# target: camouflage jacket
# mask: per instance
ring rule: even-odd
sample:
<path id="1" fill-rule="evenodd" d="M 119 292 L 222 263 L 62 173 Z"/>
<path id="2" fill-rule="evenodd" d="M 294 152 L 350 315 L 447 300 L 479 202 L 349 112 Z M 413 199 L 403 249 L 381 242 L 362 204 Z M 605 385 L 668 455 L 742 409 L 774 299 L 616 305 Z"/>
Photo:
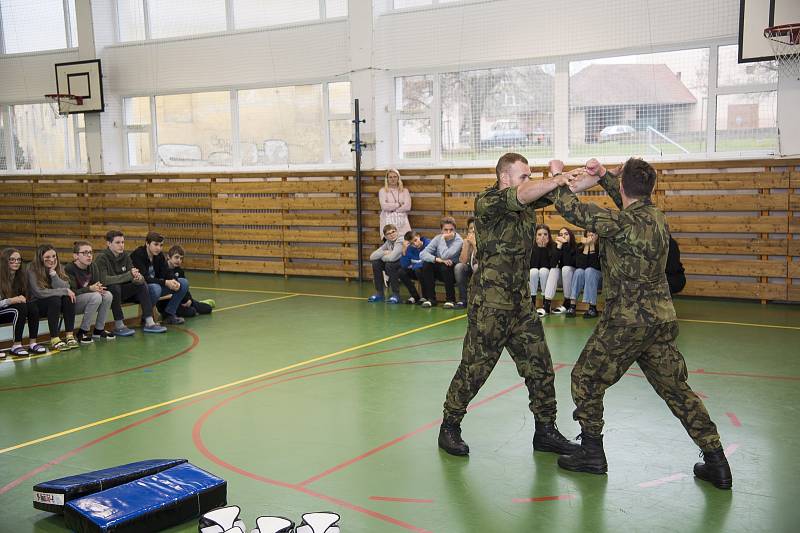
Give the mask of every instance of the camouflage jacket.
<path id="1" fill-rule="evenodd" d="M 608 172 L 599 182 L 621 210 L 606 209 L 591 203 L 583 203 L 564 185 L 551 193 L 555 206 L 566 220 L 578 226 L 597 233 L 600 238 L 603 287 L 606 305 L 601 319 L 617 326 L 642 326 L 659 324 L 674 321 L 676 317 L 665 273 L 665 269 L 669 244 L 669 233 L 665 215 L 648 200 L 635 202 L 623 210 L 618 178 Z"/>
<path id="2" fill-rule="evenodd" d="M 552 204 L 550 200 L 542 198 L 531 204 L 521 204 L 517 198 L 517 187 L 511 187 L 501 190 L 495 184 L 478 195 L 475 201 L 475 219 L 478 268 L 470 283 L 470 303 L 498 309 L 512 310 L 519 308 L 530 309 L 529 262 L 532 247 L 535 240 L 535 209 Z"/>

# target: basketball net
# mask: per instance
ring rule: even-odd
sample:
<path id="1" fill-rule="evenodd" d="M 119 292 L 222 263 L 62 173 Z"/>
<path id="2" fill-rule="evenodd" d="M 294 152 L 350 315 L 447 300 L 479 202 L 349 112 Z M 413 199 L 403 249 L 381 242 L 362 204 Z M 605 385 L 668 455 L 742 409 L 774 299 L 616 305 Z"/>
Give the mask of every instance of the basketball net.
<path id="1" fill-rule="evenodd" d="M 769 39 L 770 43 L 781 71 L 794 78 L 800 80 L 800 23 L 769 27 L 764 30 L 764 37 Z"/>
<path id="2" fill-rule="evenodd" d="M 83 99 L 82 97 L 69 94 L 46 94 L 45 97 L 49 100 L 49 104 L 54 117 L 58 118 L 61 116 L 65 116 L 77 110 L 80 110 L 83 104 Z"/>

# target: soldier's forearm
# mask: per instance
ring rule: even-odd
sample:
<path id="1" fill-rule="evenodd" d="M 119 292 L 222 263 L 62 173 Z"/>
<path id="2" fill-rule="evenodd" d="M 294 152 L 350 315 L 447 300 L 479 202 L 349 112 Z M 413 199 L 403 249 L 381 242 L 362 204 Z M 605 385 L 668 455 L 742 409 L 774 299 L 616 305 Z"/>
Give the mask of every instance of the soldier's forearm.
<path id="1" fill-rule="evenodd" d="M 534 181 L 528 180 L 522 184 L 517 189 L 517 199 L 522 204 L 529 204 L 540 199 L 555 189 L 559 184 L 552 178 Z"/>
<path id="2" fill-rule="evenodd" d="M 615 175 L 607 171 L 604 175 L 600 177 L 599 183 L 602 187 L 612 199 L 617 207 L 621 210 L 623 207 L 622 198 L 620 193 L 619 178 Z"/>

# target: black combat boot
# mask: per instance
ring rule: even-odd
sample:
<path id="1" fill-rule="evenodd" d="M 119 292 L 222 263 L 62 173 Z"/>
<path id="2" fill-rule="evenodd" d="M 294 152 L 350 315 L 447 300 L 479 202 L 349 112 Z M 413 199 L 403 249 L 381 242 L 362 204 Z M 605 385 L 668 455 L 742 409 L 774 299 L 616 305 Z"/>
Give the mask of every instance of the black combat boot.
<path id="1" fill-rule="evenodd" d="M 574 453 L 580 448 L 580 444 L 570 441 L 561 434 L 554 423 L 547 424 L 535 422 L 535 433 L 533 439 L 533 447 L 535 451 L 554 452 L 563 455 Z"/>
<path id="2" fill-rule="evenodd" d="M 710 482 L 717 488 L 727 490 L 731 489 L 732 485 L 732 474 L 728 463 L 722 448 L 717 450 L 708 452 L 701 452 L 705 462 L 696 463 L 694 466 L 694 475 L 702 480 Z"/>
<path id="3" fill-rule="evenodd" d="M 583 472 L 597 474 L 605 474 L 607 471 L 607 463 L 603 448 L 602 435 L 595 438 L 582 433 L 580 449 L 571 455 L 563 455 L 557 459 L 560 467 L 570 471 Z"/>
<path id="4" fill-rule="evenodd" d="M 457 456 L 465 456 L 469 454 L 469 447 L 463 440 L 461 436 L 461 430 L 460 425 L 450 424 L 445 424 L 443 423 L 440 428 L 438 439 L 438 446 L 449 454 Z"/>

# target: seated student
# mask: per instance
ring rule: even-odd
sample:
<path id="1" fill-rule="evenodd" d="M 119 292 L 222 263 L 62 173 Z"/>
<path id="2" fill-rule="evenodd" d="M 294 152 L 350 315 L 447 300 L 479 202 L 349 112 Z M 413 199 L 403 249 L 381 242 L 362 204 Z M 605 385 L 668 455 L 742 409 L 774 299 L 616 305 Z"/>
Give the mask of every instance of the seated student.
<path id="1" fill-rule="evenodd" d="M 143 275 L 147 284 L 151 303 L 157 303 L 160 297 L 167 294 L 173 295 L 165 307 L 164 324 L 182 324 L 186 321 L 177 315 L 177 309 L 188 292 L 189 284 L 185 278 L 173 279 L 165 257 L 162 252 L 164 237 L 158 233 L 151 231 L 146 236 L 146 244 L 137 248 L 130 256 L 133 264 Z"/>
<path id="2" fill-rule="evenodd" d="M 599 254 L 598 235 L 590 231 L 586 231 L 581 245 L 576 253 L 576 268 L 572 281 L 571 304 L 564 316 L 571 318 L 576 317 L 576 305 L 578 296 L 583 290 L 583 302 L 589 304 L 589 309 L 584 313 L 583 318 L 594 318 L 598 316 L 598 312 L 596 308 L 598 290 L 602 283 L 602 278 Z"/>
<path id="3" fill-rule="evenodd" d="M 552 269 L 548 278 L 545 293 L 546 300 L 552 301 L 555 294 L 559 277 L 561 278 L 564 300 L 561 306 L 552 309 L 553 314 L 558 314 L 565 313 L 571 304 L 571 286 L 576 264 L 576 256 L 577 246 L 574 235 L 568 228 L 562 226 L 556 238 L 556 254 L 558 258 L 556 268 Z M 551 305 L 547 303 L 547 309 Z"/>
<path id="4" fill-rule="evenodd" d="M 400 303 L 398 274 L 400 269 L 400 258 L 402 254 L 402 244 L 403 240 L 399 235 L 396 226 L 392 224 L 388 224 L 383 227 L 384 243 L 370 255 L 373 270 L 374 284 L 376 292 L 368 298 L 368 302 L 378 302 L 384 300 L 384 271 L 387 276 L 392 294 L 386 302 L 394 305 Z"/>
<path id="5" fill-rule="evenodd" d="M 124 251 L 125 243 L 123 232 L 116 230 L 111 230 L 106 235 L 107 248 L 97 255 L 96 261 L 100 274 L 100 281 L 112 295 L 113 299 L 111 308 L 115 323 L 115 328 L 113 332 L 116 336 L 130 336 L 134 334 L 134 330 L 125 326 L 122 304 L 131 301 L 139 302 L 141 309 L 141 315 L 144 322 L 143 331 L 147 333 L 162 333 L 166 331 L 165 327 L 155 323 L 152 314 L 152 306 L 146 283 L 142 274 L 134 267 L 129 254 Z"/>
<path id="6" fill-rule="evenodd" d="M 31 304 L 38 312 L 37 316 L 47 315 L 50 337 L 51 350 L 62 351 L 78 348 L 79 344 L 73 334 L 75 315 L 75 293 L 70 289 L 68 277 L 59 261 L 56 251 L 52 245 L 44 244 L 37 248 L 35 259 L 28 268 L 28 299 Z M 65 339 L 61 340 L 59 336 L 59 322 L 62 317 L 65 329 Z"/>
<path id="7" fill-rule="evenodd" d="M 540 317 L 549 314 L 550 310 L 551 300 L 547 300 L 547 283 L 550 276 L 550 272 L 557 266 L 558 260 L 558 256 L 556 248 L 552 241 L 550 233 L 550 228 L 544 224 L 538 224 L 535 229 L 535 242 L 532 248 L 530 262 L 529 266 L 530 270 L 530 287 L 532 306 Z M 543 296 L 543 306 L 540 308 L 536 308 L 536 296 L 540 288 Z M 556 292 L 554 287 L 553 294 Z"/>
<path id="8" fill-rule="evenodd" d="M 680 260 L 680 251 L 677 243 L 670 235 L 667 261 L 665 270 L 671 296 L 682 291 L 686 284 L 685 270 Z"/>
<path id="9" fill-rule="evenodd" d="M 428 308 L 436 305 L 435 280 L 443 281 L 445 285 L 446 296 L 445 309 L 453 309 L 455 305 L 455 283 L 454 268 L 460 254 L 464 239 L 456 231 L 455 219 L 448 216 L 442 218 L 440 223 L 441 233 L 432 239 L 428 245 L 420 252 L 420 258 L 423 262 L 422 273 L 422 288 L 423 292 L 422 307 Z"/>
<path id="10" fill-rule="evenodd" d="M 431 241 L 427 238 L 421 236 L 417 231 L 409 231 L 404 235 L 403 250 L 403 254 L 400 260 L 401 268 L 398 273 L 399 280 L 405 285 L 409 292 L 410 296 L 406 301 L 407 304 L 421 303 L 421 298 L 414 283 L 415 279 L 421 281 L 421 271 L 423 264 L 420 258 L 420 253 Z"/>
<path id="11" fill-rule="evenodd" d="M 454 306 L 457 308 L 464 308 L 467 302 L 467 285 L 471 277 L 478 267 L 477 258 L 477 248 L 475 234 L 475 217 L 469 217 L 467 223 L 467 233 L 463 243 L 459 258 L 459 262 L 455 265 L 454 272 L 455 279 L 459 292 L 459 299 Z"/>
<path id="12" fill-rule="evenodd" d="M 22 267 L 21 253 L 15 248 L 5 248 L 0 255 L 0 324 L 12 324 L 13 342 L 10 351 L 11 355 L 22 357 L 30 355 L 34 345 L 38 347 L 36 354 L 46 353 L 46 348 L 35 343 L 38 332 L 38 318 L 35 324 L 31 323 L 29 327 L 30 331 L 31 351 L 25 349 L 22 345 L 25 324 L 29 314 L 26 295 L 27 289 L 27 279 Z M 6 354 L 2 351 L 0 358 L 5 358 Z"/>
<path id="13" fill-rule="evenodd" d="M 73 248 L 73 262 L 64 267 L 70 281 L 70 286 L 76 296 L 76 314 L 83 314 L 83 318 L 77 334 L 77 340 L 83 344 L 91 344 L 94 338 L 110 340 L 115 339 L 115 334 L 105 330 L 106 317 L 113 301 L 113 296 L 103 285 L 100 281 L 100 273 L 98 267 L 93 261 L 93 252 L 91 244 L 86 241 L 75 241 Z M 94 324 L 92 330 L 89 328 Z"/>
<path id="14" fill-rule="evenodd" d="M 192 317 L 201 314 L 210 314 L 215 306 L 215 301 L 210 299 L 202 301 L 198 301 L 193 298 L 190 292 L 187 292 L 177 310 L 177 315 L 181 317 Z M 178 280 L 182 278 L 186 279 L 185 273 L 182 267 L 182 262 L 185 256 L 184 250 L 181 246 L 175 245 L 169 249 L 167 256 L 167 263 L 169 268 L 172 273 L 173 279 Z M 168 303 L 167 301 L 159 301 L 156 305 L 161 313 L 166 313 L 165 309 Z"/>

